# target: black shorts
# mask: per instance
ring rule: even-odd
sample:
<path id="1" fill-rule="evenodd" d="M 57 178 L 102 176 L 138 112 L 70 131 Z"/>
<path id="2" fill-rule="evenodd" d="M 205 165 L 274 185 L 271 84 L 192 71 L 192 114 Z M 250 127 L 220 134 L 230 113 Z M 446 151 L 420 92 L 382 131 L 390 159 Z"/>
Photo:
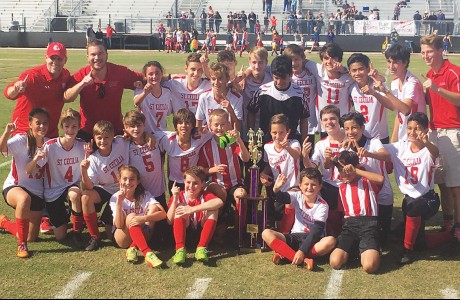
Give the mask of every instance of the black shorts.
<path id="1" fill-rule="evenodd" d="M 95 206 L 96 211 L 99 212 L 102 210 L 103 206 L 107 203 L 100 217 L 100 220 L 106 225 L 113 225 L 113 214 L 109 204 L 111 196 L 113 196 L 111 194 L 101 187 L 97 186 L 94 186 L 94 189 L 98 194 L 101 200 L 100 203 L 96 203 Z"/>
<path id="2" fill-rule="evenodd" d="M 326 182 L 323 182 L 322 187 L 320 193 L 322 198 L 326 201 L 329 206 L 330 211 L 331 210 L 336 210 L 338 206 L 339 196 L 339 188 L 332 185 Z"/>
<path id="3" fill-rule="evenodd" d="M 423 220 L 427 220 L 433 216 L 438 212 L 440 205 L 440 199 L 437 193 L 434 192 L 434 190 L 430 190 L 430 191 L 422 196 L 417 198 L 413 198 L 407 195 L 405 195 L 402 206 L 403 214 L 410 217 L 414 217 L 421 216 Z"/>
<path id="4" fill-rule="evenodd" d="M 25 188 L 17 185 L 13 185 L 6 188 L 2 191 L 3 196 L 6 203 L 6 204 L 14 209 L 16 209 L 7 202 L 7 195 L 9 191 L 13 188 L 18 187 L 22 189 L 31 197 L 31 201 L 30 210 L 33 211 L 41 211 L 44 209 L 45 205 L 44 199 L 32 193 Z"/>
<path id="5" fill-rule="evenodd" d="M 284 236 L 289 247 L 296 251 L 298 250 L 303 242 L 307 237 L 310 234 L 306 232 L 300 232 L 298 233 L 293 233 L 285 234 Z"/>
<path id="6" fill-rule="evenodd" d="M 57 228 L 63 225 L 68 223 L 70 215 L 70 212 L 68 196 L 68 189 L 71 187 L 68 187 L 61 195 L 59 198 L 51 202 L 45 202 L 45 206 L 48 211 L 51 224 Z"/>
<path id="7" fill-rule="evenodd" d="M 337 248 L 341 249 L 350 254 L 354 254 L 358 249 L 360 254 L 367 250 L 373 249 L 374 250 L 380 251 L 378 217 L 350 217 L 345 219 L 342 231 L 337 240 Z"/>

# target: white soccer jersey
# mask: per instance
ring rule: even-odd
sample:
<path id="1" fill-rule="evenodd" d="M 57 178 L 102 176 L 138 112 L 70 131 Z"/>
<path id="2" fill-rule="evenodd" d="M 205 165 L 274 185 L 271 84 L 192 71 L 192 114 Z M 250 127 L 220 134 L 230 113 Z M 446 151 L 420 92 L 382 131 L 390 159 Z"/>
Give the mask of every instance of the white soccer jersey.
<path id="1" fill-rule="evenodd" d="M 209 116 L 212 111 L 216 109 L 224 109 L 220 103 L 215 100 L 214 95 L 211 88 L 210 90 L 206 91 L 200 95 L 197 109 L 196 114 L 196 120 L 203 121 L 203 124 L 209 124 Z M 230 103 L 238 120 L 243 121 L 243 97 L 239 94 L 233 92 L 229 90 L 226 96 Z"/>
<path id="2" fill-rule="evenodd" d="M 91 154 L 89 158 L 90 164 L 88 171 L 88 175 L 93 184 L 102 188 L 111 194 L 114 194 L 119 188 L 118 180 L 119 172 L 119 168 L 124 165 L 129 163 L 129 146 L 130 142 L 121 137 L 117 137 L 113 139 L 111 154 L 106 157 L 100 155 L 99 150 Z"/>
<path id="3" fill-rule="evenodd" d="M 167 170 L 169 181 L 175 181 L 178 183 L 184 183 L 184 172 L 192 166 L 196 166 L 199 159 L 199 152 L 204 143 L 208 141 L 214 134 L 208 132 L 208 133 L 191 137 L 191 144 L 189 148 L 185 149 L 180 146 L 178 142 L 178 137 L 176 132 L 168 132 L 160 141 L 160 149 L 168 154 L 168 159 Z"/>
<path id="4" fill-rule="evenodd" d="M 137 216 L 145 216 L 148 211 L 150 205 L 160 204 L 147 190 L 140 200 L 137 208 L 135 202 L 125 198 L 122 203 L 122 209 L 125 217 L 133 212 Z M 113 214 L 113 219 L 115 223 L 117 213 L 117 200 L 119 192 L 118 190 L 110 199 L 109 204 Z"/>
<path id="5" fill-rule="evenodd" d="M 81 178 L 81 171 L 80 164 L 85 158 L 86 153 L 84 147 L 86 143 L 80 139 L 76 139 L 71 149 L 69 150 L 64 149 L 60 142 L 60 138 L 55 138 L 46 142 L 43 149 L 46 154 L 45 158 L 36 163 L 41 167 L 45 166 L 44 194 L 45 202 L 52 202 L 59 198 L 65 191 L 68 186 L 75 185 L 79 186 Z"/>
<path id="6" fill-rule="evenodd" d="M 350 95 L 354 104 L 355 111 L 360 112 L 364 116 L 365 120 L 365 131 L 367 136 L 374 138 L 383 139 L 389 137 L 388 130 L 387 111 L 385 108 L 374 96 L 363 93 L 357 83 L 354 83 L 351 87 Z M 369 86 L 371 86 L 373 82 L 369 82 Z"/>
<path id="7" fill-rule="evenodd" d="M 378 216 L 378 210 L 377 195 L 379 192 L 379 187 L 374 183 L 364 177 L 362 177 L 355 182 L 351 183 L 345 183 L 341 184 L 339 188 L 339 192 L 343 207 L 345 217 L 369 216 Z"/>
<path id="8" fill-rule="evenodd" d="M 364 167 L 365 169 L 375 173 L 377 173 L 385 177 L 384 183 L 377 197 L 379 205 L 392 205 L 394 201 L 393 192 L 391 185 L 385 165 L 385 162 L 373 158 L 365 157 L 360 157 L 360 165 Z M 366 138 L 366 142 L 363 147 L 365 149 L 369 152 L 373 153 L 377 152 L 384 147 L 379 139 L 375 138 L 371 139 Z"/>
<path id="9" fill-rule="evenodd" d="M 354 82 L 350 75 L 348 73 L 342 74 L 336 79 L 329 78 L 326 71 L 321 64 L 318 64 L 312 61 L 308 61 L 305 66 L 316 78 L 317 84 L 317 97 L 316 108 L 318 119 L 319 117 L 319 111 L 326 106 L 331 104 L 337 106 L 340 110 L 341 117 L 351 111 L 351 104 L 349 88 Z M 320 124 L 320 120 L 318 120 L 318 124 Z"/>
<path id="10" fill-rule="evenodd" d="M 280 190 L 284 192 L 295 186 L 298 186 L 299 182 L 300 163 L 298 158 L 296 159 L 290 155 L 286 149 L 282 149 L 279 153 L 275 148 L 275 144 L 272 140 L 264 145 L 264 161 L 269 163 L 272 173 L 274 179 L 276 179 L 281 173 L 287 177 L 287 181 Z M 290 140 L 289 142 L 290 147 L 293 148 L 301 149 L 300 144 L 297 140 Z"/>
<path id="11" fill-rule="evenodd" d="M 314 134 L 317 130 L 318 124 L 318 120 L 316 114 L 317 85 L 316 78 L 309 70 L 305 68 L 300 74 L 292 74 L 292 81 L 304 90 L 304 99 L 307 103 L 306 104 L 309 108 L 310 113 L 310 117 L 308 119 L 308 134 Z"/>
<path id="12" fill-rule="evenodd" d="M 329 169 L 325 169 L 324 166 L 325 157 L 324 155 L 326 148 L 330 148 L 335 156 L 338 156 L 343 149 L 339 144 L 333 143 L 331 144 L 328 136 L 315 143 L 314 150 L 311 160 L 314 164 L 318 165 L 322 175 L 324 181 L 336 187 L 338 187 L 341 182 L 341 178 L 338 169 L 332 165 Z"/>
<path id="13" fill-rule="evenodd" d="M 43 198 L 44 185 L 43 184 L 43 168 L 38 169 L 32 174 L 26 174 L 26 165 L 33 159 L 27 155 L 27 137 L 25 133 L 21 133 L 14 136 L 7 141 L 7 146 L 8 150 L 7 155 L 13 157 L 11 168 L 2 188 L 5 189 L 11 186 L 20 186 L 26 189 L 35 195 Z M 49 140 L 46 137 L 45 140 Z"/>
<path id="14" fill-rule="evenodd" d="M 329 208 L 328 204 L 318 195 L 316 200 L 314 204 L 311 208 L 306 205 L 304 197 L 301 191 L 294 192 L 288 192 L 291 200 L 291 204 L 295 211 L 295 221 L 290 233 L 296 233 L 309 232 L 315 221 L 323 222 L 325 223 L 327 221 Z"/>
<path id="15" fill-rule="evenodd" d="M 172 101 L 172 97 L 171 90 L 166 87 L 161 87 L 161 94 L 159 98 L 157 98 L 150 93 L 148 93 L 142 102 L 137 106 L 146 117 L 145 130 L 149 132 L 156 131 L 167 131 L 167 123 L 166 119 L 169 114 L 178 112 L 178 107 L 173 108 Z M 140 94 L 144 91 L 141 89 L 136 89 L 134 93 L 135 96 Z"/>
<path id="16" fill-rule="evenodd" d="M 166 188 L 165 184 L 163 168 L 163 162 L 161 156 L 161 151 L 159 146 L 159 142 L 163 136 L 158 133 L 154 135 L 156 142 L 152 149 L 150 150 L 147 144 L 143 145 L 139 145 L 131 142 L 129 146 L 129 164 L 137 168 L 141 175 L 141 182 L 145 189 L 151 193 L 154 197 L 158 197 L 165 193 Z"/>
<path id="17" fill-rule="evenodd" d="M 242 93 L 243 99 L 243 114 L 244 118 L 241 134 L 242 139 L 247 143 L 249 139 L 247 135 L 249 129 L 247 125 L 247 121 L 248 111 L 247 107 L 249 103 L 252 99 L 255 93 L 260 87 L 262 85 L 270 82 L 274 79 L 272 79 L 271 67 L 267 65 L 265 69 L 265 74 L 264 78 L 262 82 L 256 82 L 252 76 L 247 78 L 245 84 L 245 88 Z M 256 117 L 255 121 L 255 125 L 253 129 L 256 132 L 260 126 L 260 114 L 258 113 L 254 116 Z"/>
<path id="18" fill-rule="evenodd" d="M 401 140 L 396 143 L 385 145 L 385 148 L 390 152 L 392 160 L 396 182 L 401 192 L 413 198 L 418 198 L 434 188 L 434 176 L 435 161 L 433 161 L 430 153 L 426 147 L 417 152 L 413 152 L 410 147 L 411 143 L 406 140 Z"/>
<path id="19" fill-rule="evenodd" d="M 205 78 L 201 79 L 201 83 L 197 88 L 193 90 L 188 90 L 187 76 L 181 76 L 175 77 L 163 83 L 163 85 L 170 88 L 172 95 L 172 99 L 173 111 L 176 111 L 182 108 L 187 108 L 195 115 L 198 104 L 200 94 L 212 87 L 210 80 Z"/>
<path id="20" fill-rule="evenodd" d="M 425 96 L 423 90 L 423 86 L 419 79 L 412 74 L 411 72 L 407 71 L 402 87 L 403 88 L 399 88 L 399 78 L 394 79 L 391 83 L 391 91 L 394 96 L 401 100 L 410 99 L 412 100 L 411 114 L 415 112 L 421 112 L 426 113 L 426 107 Z M 398 139 L 399 140 L 403 139 L 406 135 L 407 121 L 410 116 L 411 115 L 405 116 L 399 112 L 397 115 L 399 124 Z"/>

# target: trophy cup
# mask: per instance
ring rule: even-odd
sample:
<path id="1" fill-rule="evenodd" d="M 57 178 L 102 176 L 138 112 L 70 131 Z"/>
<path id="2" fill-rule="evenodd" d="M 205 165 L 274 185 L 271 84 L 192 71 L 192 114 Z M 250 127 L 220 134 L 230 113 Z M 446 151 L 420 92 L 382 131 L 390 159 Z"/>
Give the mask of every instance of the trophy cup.
<path id="1" fill-rule="evenodd" d="M 258 208 L 259 201 L 262 201 L 262 230 L 265 229 L 266 223 L 266 217 L 267 213 L 266 208 L 266 202 L 267 198 L 259 196 L 259 168 L 256 163 L 262 158 L 262 138 L 264 134 L 260 128 L 256 133 L 251 127 L 248 131 L 250 158 L 253 164 L 249 169 L 249 185 L 248 196 L 241 199 L 239 214 L 239 246 L 240 252 L 254 252 L 261 251 L 266 248 L 265 243 L 264 242 L 260 243 L 261 237 L 261 231 L 259 227 Z M 247 217 L 246 215 L 246 211 L 250 212 L 250 223 L 246 224 Z M 251 209 L 242 209 L 247 206 Z"/>

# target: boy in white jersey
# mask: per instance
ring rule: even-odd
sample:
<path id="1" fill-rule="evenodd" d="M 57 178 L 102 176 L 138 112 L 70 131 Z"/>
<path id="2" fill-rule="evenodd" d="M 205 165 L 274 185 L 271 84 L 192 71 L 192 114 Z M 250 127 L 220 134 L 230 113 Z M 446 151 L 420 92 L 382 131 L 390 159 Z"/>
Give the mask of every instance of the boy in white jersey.
<path id="1" fill-rule="evenodd" d="M 186 246 L 186 237 L 190 230 L 194 229 L 199 231 L 200 237 L 196 250 L 195 257 L 198 261 L 208 262 L 207 248 L 214 234 L 219 216 L 219 209 L 224 205 L 223 200 L 210 192 L 204 190 L 206 179 L 206 174 L 200 167 L 192 166 L 183 173 L 185 188 L 186 189 L 182 190 L 174 184 L 171 190 L 171 197 L 169 201 L 169 208 L 167 214 L 167 219 L 169 223 L 173 225 L 174 236 L 176 244 L 175 248 L 176 252 L 173 258 L 173 262 L 177 264 L 181 264 L 185 263 L 186 255 L 185 244 Z"/>
<path id="2" fill-rule="evenodd" d="M 295 265 L 301 265 L 310 270 L 314 270 L 314 258 L 325 255 L 331 252 L 335 245 L 335 238 L 331 236 L 325 237 L 325 228 L 329 207 L 319 194 L 322 182 L 322 174 L 315 168 L 305 168 L 300 174 L 299 190 L 282 191 L 283 187 L 287 183 L 287 178 L 281 173 L 277 178 L 273 188 L 276 197 L 276 201 L 285 204 L 289 204 L 295 209 L 295 222 L 290 233 L 285 234 L 269 229 L 265 229 L 262 234 L 263 239 L 275 253 L 272 259 L 273 263 L 280 264 L 283 258 L 287 259 Z"/>
<path id="3" fill-rule="evenodd" d="M 185 70 L 187 75 L 183 76 L 175 76 L 169 80 L 163 82 L 163 86 L 170 88 L 172 95 L 172 99 L 173 107 L 186 108 L 195 113 L 198 105 L 198 100 L 201 93 L 211 88 L 211 82 L 206 78 L 202 78 L 203 72 L 203 64 L 200 59 L 202 54 L 196 53 L 192 53 L 187 56 Z"/>
<path id="4" fill-rule="evenodd" d="M 425 221 L 435 215 L 438 211 L 440 204 L 440 200 L 438 196 L 434 191 L 434 170 L 439 151 L 437 147 L 428 140 L 428 118 L 424 113 L 416 112 L 409 117 L 407 124 L 407 140 L 401 140 L 395 143 L 385 146 L 391 154 L 391 160 L 393 163 L 396 182 L 401 192 L 405 195 L 402 206 L 405 224 L 404 246 L 399 263 L 406 264 L 413 262 L 412 252 L 418 235 L 424 235 L 424 225 Z M 446 241 L 451 238 L 449 231 L 437 233 L 441 236 L 436 237 L 432 234 L 424 236 L 428 246 L 433 245 L 432 240 L 435 239 L 439 241 L 440 238 Z"/>
<path id="5" fill-rule="evenodd" d="M 75 244 L 78 248 L 83 248 L 83 243 L 81 234 L 84 227 L 82 210 L 80 185 L 81 177 L 80 163 L 83 161 L 91 150 L 91 145 L 76 137 L 79 129 L 81 118 L 78 112 L 70 108 L 62 112 L 60 120 L 60 124 L 63 134 L 61 137 L 52 139 L 45 143 L 40 159 L 36 161 L 34 159 L 28 166 L 28 172 L 31 173 L 38 168 L 45 167 L 45 177 L 44 192 L 45 206 L 48 211 L 51 222 L 55 228 L 53 229 L 55 236 L 58 241 L 64 240 L 67 235 L 67 225 L 69 218 L 67 210 L 67 203 L 70 202 L 71 208 L 71 218 L 73 225 L 73 233 L 72 237 Z"/>
<path id="6" fill-rule="evenodd" d="M 195 117 L 197 122 L 196 127 L 200 130 L 202 130 L 204 124 L 209 124 L 209 114 L 215 109 L 225 109 L 229 116 L 230 126 L 234 127 L 238 130 L 241 130 L 243 115 L 243 100 L 242 96 L 231 91 L 227 86 L 227 84 L 230 78 L 229 72 L 229 68 L 225 65 L 221 63 L 212 63 L 210 66 L 210 77 L 212 85 L 212 89 L 207 91 L 200 95 L 197 109 Z"/>
<path id="7" fill-rule="evenodd" d="M 100 242 L 100 233 L 98 227 L 97 211 L 100 211 L 103 205 L 108 202 L 113 194 L 119 189 L 118 180 L 120 167 L 129 162 L 129 142 L 124 140 L 123 137 L 114 137 L 114 127 L 109 121 L 98 121 L 93 128 L 93 134 L 95 143 L 98 149 L 87 158 L 81 162 L 82 186 L 83 190 L 82 199 L 83 216 L 89 231 L 91 238 L 88 245 L 85 249 L 87 251 L 94 251 L 98 249 Z M 106 227 L 106 234 L 111 235 L 111 230 L 113 218 L 111 210 L 106 207 L 103 216 Z"/>
<path id="8" fill-rule="evenodd" d="M 350 100 L 349 87 L 352 85 L 353 81 L 348 73 L 341 63 L 343 58 L 343 51 L 337 43 L 326 43 L 321 49 L 319 53 L 320 59 L 322 63 L 318 64 L 312 61 L 306 62 L 306 68 L 316 77 L 317 87 L 317 99 L 316 108 L 319 113 L 326 105 L 334 105 L 338 107 L 342 115 L 343 115 L 351 111 L 352 104 Z M 324 136 L 325 132 L 322 132 L 322 136 Z"/>
<path id="9" fill-rule="evenodd" d="M 400 111 L 395 117 L 394 127 L 390 139 L 392 143 L 404 138 L 406 131 L 407 120 L 410 115 L 415 112 L 426 112 L 426 106 L 425 97 L 422 84 L 418 78 L 411 73 L 408 69 L 411 54 L 409 49 L 403 46 L 397 44 L 385 51 L 385 56 L 387 60 L 387 65 L 389 73 L 395 77 L 391 82 L 391 93 L 410 108 L 409 114 L 404 114 Z"/>
<path id="10" fill-rule="evenodd" d="M 272 137 L 272 141 L 268 142 L 264 145 L 264 153 L 263 157 L 265 162 L 265 167 L 260 174 L 260 179 L 262 184 L 267 187 L 272 185 L 272 178 L 277 178 L 282 173 L 286 178 L 284 187 L 280 190 L 285 193 L 290 188 L 298 185 L 299 181 L 300 164 L 299 160 L 301 152 L 300 144 L 297 140 L 288 138 L 290 132 L 289 127 L 289 121 L 286 115 L 282 114 L 277 114 L 272 117 L 270 121 L 270 134 Z M 294 222 L 294 213 L 293 208 L 282 203 L 274 203 L 275 197 L 270 197 L 268 204 L 268 220 L 279 220 L 277 228 L 281 233 L 289 233 Z"/>
<path id="11" fill-rule="evenodd" d="M 361 264 L 366 273 L 375 273 L 378 269 L 380 265 L 380 253 L 378 221 L 377 218 L 378 214 L 377 195 L 384 181 L 384 177 L 382 175 L 357 168 L 359 164 L 359 158 L 356 152 L 351 152 L 346 150 L 341 152 L 334 162 L 342 177 L 343 182 L 340 186 L 340 196 L 342 204 L 344 210 L 345 220 L 341 234 L 337 239 L 337 248 L 330 254 L 330 264 L 333 269 L 341 269 L 348 261 L 351 256 L 359 249 Z"/>
<path id="12" fill-rule="evenodd" d="M 139 171 L 134 166 L 124 165 L 119 169 L 119 190 L 110 199 L 110 206 L 113 213 L 113 222 L 115 226 L 114 235 L 114 240 L 119 248 L 127 249 L 126 254 L 127 261 L 135 264 L 138 260 L 137 252 L 140 251 L 145 258 L 146 264 L 152 268 L 160 267 L 163 263 L 153 252 L 148 245 L 147 241 L 150 237 L 148 233 L 152 230 L 156 222 L 165 219 L 166 213 L 161 205 L 142 185 Z"/>
<path id="13" fill-rule="evenodd" d="M 134 104 L 146 117 L 146 130 L 150 132 L 161 130 L 159 131 L 167 131 L 167 123 L 166 119 L 169 114 L 177 112 L 181 107 L 177 101 L 172 102 L 172 93 L 169 88 L 161 86 L 161 81 L 163 77 L 164 70 L 160 63 L 156 61 L 150 61 L 145 64 L 142 71 L 145 81 L 147 82 L 143 89 L 136 89 L 134 93 Z"/>
<path id="14" fill-rule="evenodd" d="M 361 53 L 353 53 L 347 61 L 350 74 L 355 82 L 350 89 L 351 98 L 354 104 L 355 111 L 361 112 L 365 119 L 365 127 L 368 137 L 373 138 L 378 138 L 381 142 L 385 144 L 389 143 L 388 124 L 386 110 L 385 108 L 392 110 L 405 115 L 410 114 L 410 107 L 395 97 L 391 93 L 380 80 L 381 79 L 370 75 L 370 61 L 369 57 Z"/>
<path id="15" fill-rule="evenodd" d="M 340 111 L 335 105 L 328 105 L 320 111 L 321 126 L 328 135 L 315 144 L 313 155 L 309 157 L 312 147 L 311 143 L 307 138 L 302 145 L 302 152 L 303 162 L 305 167 L 312 167 L 319 168 L 323 176 L 323 182 L 321 192 L 322 198 L 329 204 L 329 217 L 327 223 L 327 229 L 328 233 L 336 237 L 341 232 L 343 214 L 338 209 L 339 194 L 338 189 L 341 182 L 340 174 L 337 169 L 332 163 L 333 159 L 339 154 L 342 148 L 341 145 L 346 138 L 345 134 L 340 128 Z"/>

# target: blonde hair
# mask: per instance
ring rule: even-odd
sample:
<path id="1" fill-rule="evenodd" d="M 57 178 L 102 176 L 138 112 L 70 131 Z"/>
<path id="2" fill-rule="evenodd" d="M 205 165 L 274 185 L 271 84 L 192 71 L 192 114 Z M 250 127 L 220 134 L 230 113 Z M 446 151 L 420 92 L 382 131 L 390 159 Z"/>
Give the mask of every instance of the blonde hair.
<path id="1" fill-rule="evenodd" d="M 110 133 L 114 135 L 115 134 L 115 130 L 112 123 L 109 121 L 104 120 L 100 120 L 94 125 L 93 130 L 93 136 L 98 135 L 100 135 L 104 133 Z"/>
<path id="2" fill-rule="evenodd" d="M 257 46 L 253 48 L 252 49 L 249 54 L 249 59 L 254 56 L 257 57 L 262 60 L 268 61 L 268 51 L 263 47 Z"/>
<path id="3" fill-rule="evenodd" d="M 216 75 L 224 76 L 227 78 L 231 77 L 230 76 L 230 72 L 229 69 L 225 64 L 217 62 L 213 62 L 210 66 L 210 73 Z"/>
<path id="4" fill-rule="evenodd" d="M 127 112 L 124 117 L 123 120 L 123 124 L 127 126 L 134 126 L 140 124 L 145 124 L 146 118 L 144 114 L 136 110 L 132 110 L 128 112 Z"/>
<path id="5" fill-rule="evenodd" d="M 80 126 L 81 118 L 81 116 L 79 112 L 71 108 L 66 108 L 61 114 L 59 122 L 60 126 L 61 126 L 65 123 L 72 120 L 76 120 L 79 126 Z"/>
<path id="6" fill-rule="evenodd" d="M 420 44 L 423 45 L 427 45 L 435 48 L 436 50 L 443 49 L 443 37 L 436 34 L 431 34 L 426 36 L 425 36 L 420 39 Z"/>
<path id="7" fill-rule="evenodd" d="M 223 118 L 224 119 L 228 120 L 229 116 L 228 112 L 226 110 L 222 109 L 218 108 L 220 109 L 214 109 L 209 115 L 209 119 L 211 123 L 213 117 L 217 117 L 218 116 Z"/>
<path id="8" fill-rule="evenodd" d="M 135 204 L 135 208 L 139 208 L 141 203 L 142 197 L 144 197 L 145 193 L 145 189 L 142 184 L 139 170 L 135 167 L 130 165 L 123 165 L 119 170 L 119 180 L 121 180 L 121 176 L 122 172 L 126 171 L 134 173 L 136 176 L 138 181 L 138 185 L 136 187 L 134 192 Z"/>
<path id="9" fill-rule="evenodd" d="M 206 182 L 207 177 L 206 174 L 202 168 L 196 166 L 192 166 L 184 172 L 184 179 L 185 179 L 187 175 L 197 178 L 201 180 L 201 182 Z"/>

